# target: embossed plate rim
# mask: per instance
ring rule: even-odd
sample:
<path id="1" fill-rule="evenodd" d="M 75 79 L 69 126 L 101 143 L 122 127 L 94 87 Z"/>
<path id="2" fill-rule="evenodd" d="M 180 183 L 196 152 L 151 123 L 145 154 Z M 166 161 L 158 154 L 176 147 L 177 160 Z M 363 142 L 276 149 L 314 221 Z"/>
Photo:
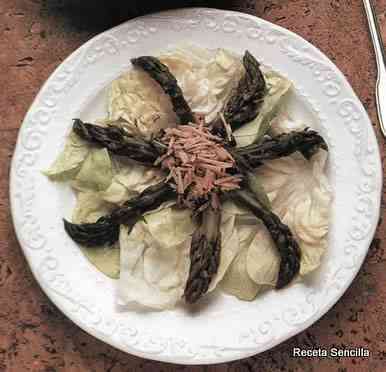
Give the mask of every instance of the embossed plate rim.
<path id="1" fill-rule="evenodd" d="M 87 42 L 67 58 L 54 72 L 42 87 L 28 112 L 21 128 L 11 166 L 10 198 L 11 204 L 11 210 L 17 237 L 31 267 L 33 274 L 46 293 L 62 312 L 87 332 L 119 349 L 141 357 L 174 363 L 197 364 L 208 364 L 225 362 L 250 356 L 268 349 L 282 342 L 307 328 L 328 311 L 344 293 L 358 272 L 365 257 L 379 217 L 379 212 L 381 192 L 382 170 L 379 155 L 379 150 L 370 121 L 362 105 L 345 77 L 339 70 L 321 51 L 299 36 L 290 31 L 266 21 L 243 13 L 206 8 L 185 8 L 185 9 L 166 11 L 135 18 L 96 36 Z M 274 31 L 288 36 L 289 40 L 297 41 L 300 45 L 305 46 L 329 66 L 336 79 L 342 83 L 359 110 L 362 117 L 360 125 L 367 125 L 366 129 L 369 133 L 370 146 L 373 146 L 372 155 L 376 164 L 375 174 L 376 178 L 375 191 L 379 191 L 375 196 L 375 210 L 371 211 L 372 224 L 366 235 L 366 242 L 361 248 L 361 252 L 349 274 L 349 279 L 345 278 L 344 285 L 336 288 L 337 292 L 332 300 L 299 325 L 295 321 L 293 329 L 284 334 L 263 343 L 253 343 L 251 348 L 244 346 L 236 349 L 214 346 L 206 350 L 204 345 L 199 345 L 196 354 L 191 354 L 190 346 L 188 343 L 185 353 L 173 355 L 174 347 L 186 347 L 179 344 L 180 340 L 166 340 L 167 351 L 158 353 L 146 352 L 146 348 L 137 348 L 117 342 L 113 337 L 106 336 L 89 324 L 85 324 L 81 319 L 70 312 L 52 291 L 39 270 L 40 266 L 33 265 L 32 258 L 33 252 L 25 246 L 27 242 L 17 219 L 20 213 L 16 196 L 17 184 L 18 158 L 22 153 L 22 133 L 26 132 L 29 123 L 27 119 L 33 112 L 33 107 L 38 105 L 38 103 L 49 84 L 60 73 L 62 66 L 66 65 L 82 51 L 86 51 L 96 41 L 104 36 L 108 36 L 128 25 L 138 22 L 149 22 L 160 17 L 169 17 L 174 20 L 192 15 L 189 25 L 194 25 L 194 17 L 201 13 L 217 17 L 225 23 L 227 18 L 238 17 L 244 20 L 249 20 L 252 24 L 266 27 L 269 32 Z M 346 107 L 342 107 L 342 122 L 344 117 L 347 125 L 354 125 L 354 119 Z M 312 290 L 305 297 L 305 303 L 313 302 L 307 298 L 313 295 Z M 331 98 L 333 95 L 333 83 L 327 78 L 327 84 L 331 83 Z M 133 329 L 129 328 L 120 330 L 124 333 Z M 304 61 L 308 67 L 314 62 Z M 355 125 L 351 130 L 354 136 L 356 129 Z M 254 31 L 251 24 L 247 31 Z M 261 328 L 265 324 L 262 323 L 259 331 L 264 334 Z M 152 337 L 145 342 L 153 342 Z M 159 344 L 164 341 L 160 337 Z M 54 264 L 48 261 L 44 264 Z M 236 32 L 242 32 L 243 28 Z"/>

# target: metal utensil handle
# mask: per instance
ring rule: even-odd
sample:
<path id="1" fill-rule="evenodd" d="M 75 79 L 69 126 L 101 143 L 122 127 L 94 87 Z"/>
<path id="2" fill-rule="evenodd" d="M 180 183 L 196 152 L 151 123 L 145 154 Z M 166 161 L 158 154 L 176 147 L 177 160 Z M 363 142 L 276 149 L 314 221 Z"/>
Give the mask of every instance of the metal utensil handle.
<path id="1" fill-rule="evenodd" d="M 378 75 L 376 91 L 376 96 L 378 115 L 379 120 L 382 133 L 386 138 L 386 78 L 385 53 L 379 25 L 374 7 L 370 0 L 363 0 L 364 5 L 369 25 L 369 27 L 374 47 L 378 71 Z"/>

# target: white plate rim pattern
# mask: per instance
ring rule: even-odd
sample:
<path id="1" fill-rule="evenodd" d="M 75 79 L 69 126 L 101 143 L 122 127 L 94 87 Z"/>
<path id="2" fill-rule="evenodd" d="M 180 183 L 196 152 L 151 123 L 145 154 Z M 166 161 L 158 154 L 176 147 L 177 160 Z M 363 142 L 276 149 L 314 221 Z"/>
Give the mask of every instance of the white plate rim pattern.
<path id="1" fill-rule="evenodd" d="M 208 8 L 187 8 L 162 12 L 136 18 L 98 35 L 83 45 L 63 62 L 44 84 L 28 112 L 20 130 L 10 172 L 10 191 L 11 211 L 17 237 L 31 267 L 33 274 L 45 292 L 62 312 L 88 333 L 119 349 L 141 357 L 167 362 L 189 364 L 208 364 L 225 362 L 250 356 L 264 351 L 284 341 L 307 328 L 327 312 L 340 298 L 354 279 L 362 264 L 375 231 L 379 216 L 382 181 L 382 171 L 378 146 L 372 126 L 365 110 L 344 76 L 338 69 L 323 53 L 299 36 L 281 27 L 247 14 Z M 336 146 L 336 139 L 326 123 L 329 119 L 320 108 L 319 101 L 323 101 L 343 124 L 348 140 L 352 146 L 352 157 L 358 164 L 359 173 L 355 205 L 343 247 L 346 260 L 327 270 L 325 293 L 317 293 L 311 288 L 296 306 L 283 307 L 280 313 L 259 321 L 257 326 L 238 336 L 238 342 L 234 347 L 203 343 L 191 343 L 185 338 L 165 338 L 143 334 L 131 324 L 117 324 L 114 319 L 104 319 L 94 304 L 70 287 L 63 272 L 58 269 L 59 263 L 51 253 L 40 217 L 34 214 L 37 193 L 35 181 L 40 175 L 36 166 L 48 127 L 62 96 L 70 94 L 87 68 L 100 62 L 104 57 L 118 53 L 120 48 L 133 47 L 157 33 L 157 26 L 166 24 L 178 33 L 201 28 L 207 32 L 234 38 L 248 45 L 258 42 L 278 49 L 283 59 L 304 69 L 319 91 L 316 99 L 301 85 L 296 85 L 297 92 L 305 98 L 324 127 L 324 132 L 332 152 L 336 151 L 332 166 L 335 176 L 339 176 L 339 152 Z M 323 295 L 327 302 L 321 304 L 315 300 Z"/>

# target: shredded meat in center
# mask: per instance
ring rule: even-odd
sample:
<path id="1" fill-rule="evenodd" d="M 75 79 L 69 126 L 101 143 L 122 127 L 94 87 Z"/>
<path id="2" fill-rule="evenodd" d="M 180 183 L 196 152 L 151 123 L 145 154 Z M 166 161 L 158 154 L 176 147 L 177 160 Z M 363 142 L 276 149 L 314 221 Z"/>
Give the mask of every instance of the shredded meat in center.
<path id="1" fill-rule="evenodd" d="M 240 183 L 243 177 L 239 174 L 230 174 L 230 169 L 234 172 L 236 164 L 234 159 L 224 146 L 222 138 L 211 134 L 207 126 L 203 117 L 199 116 L 196 124 L 180 125 L 174 128 L 167 128 L 162 136 L 161 141 L 168 146 L 167 152 L 156 160 L 155 164 L 161 164 L 162 168 L 169 171 L 167 181 L 172 181 L 175 185 L 180 202 L 189 207 L 195 208 L 211 204 L 216 210 L 219 206 L 218 193 L 222 191 L 228 191 L 240 188 Z"/>

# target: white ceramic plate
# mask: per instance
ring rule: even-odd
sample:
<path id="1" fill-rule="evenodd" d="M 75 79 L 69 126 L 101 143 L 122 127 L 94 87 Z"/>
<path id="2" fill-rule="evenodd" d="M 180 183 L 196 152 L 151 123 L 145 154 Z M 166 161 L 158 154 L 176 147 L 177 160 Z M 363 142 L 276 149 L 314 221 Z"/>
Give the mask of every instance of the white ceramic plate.
<path id="1" fill-rule="evenodd" d="M 20 130 L 12 165 L 10 194 L 15 228 L 20 243 L 36 278 L 49 297 L 75 323 L 94 336 L 126 352 L 151 359 L 186 364 L 219 363 L 249 356 L 268 349 L 307 328 L 331 308 L 349 286 L 364 260 L 378 220 L 382 174 L 379 152 L 372 127 L 365 110 L 342 74 L 324 54 L 300 37 L 284 29 L 252 16 L 234 12 L 197 8 L 170 11 L 134 19 L 90 40 L 64 61 L 48 80 L 32 105 Z M 73 117 L 91 120 L 105 116 L 105 86 L 130 67 L 130 58 L 145 54 L 155 54 L 171 45 L 188 41 L 207 48 L 225 47 L 242 54 L 247 48 L 262 62 L 278 71 L 293 81 L 295 88 L 290 98 L 289 109 L 292 116 L 307 123 L 321 132 L 330 147 L 329 177 L 333 187 L 334 197 L 329 239 L 329 248 L 319 271 L 305 282 L 278 292 L 272 291 L 260 296 L 253 302 L 242 302 L 232 297 L 219 294 L 197 313 L 192 314 L 181 308 L 165 312 L 138 311 L 120 312 L 115 306 L 115 282 L 107 278 L 91 266 L 74 243 L 64 233 L 61 217 L 69 215 L 74 203 L 74 197 L 68 187 L 49 182 L 39 171 L 48 167 L 61 149 Z"/>

